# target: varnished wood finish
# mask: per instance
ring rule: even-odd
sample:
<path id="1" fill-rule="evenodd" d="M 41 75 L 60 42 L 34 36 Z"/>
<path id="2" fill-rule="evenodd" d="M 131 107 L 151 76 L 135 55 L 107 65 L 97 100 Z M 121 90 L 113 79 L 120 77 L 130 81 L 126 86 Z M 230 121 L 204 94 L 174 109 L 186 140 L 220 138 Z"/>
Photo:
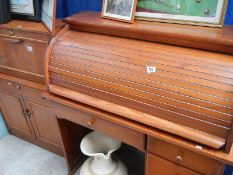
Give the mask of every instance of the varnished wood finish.
<path id="1" fill-rule="evenodd" d="M 41 97 L 41 93 L 46 89 L 44 84 L 37 83 L 22 79 L 3 74 L 0 73 L 0 110 L 2 111 L 7 123 L 10 133 L 25 140 L 56 153 L 60 155 L 64 155 L 62 149 L 62 145 L 58 127 L 55 114 L 51 110 L 49 101 Z"/>
<path id="2" fill-rule="evenodd" d="M 89 114 L 97 116 L 100 118 L 110 121 L 129 128 L 148 135 L 158 139 L 161 140 L 168 142 L 169 144 L 173 144 L 186 149 L 192 152 L 197 153 L 201 155 L 224 163 L 233 165 L 233 150 L 230 154 L 226 153 L 225 154 L 223 150 L 217 150 L 200 144 L 195 142 L 191 142 L 190 140 L 179 137 L 175 135 L 164 132 L 155 128 L 144 125 L 142 123 L 138 123 L 134 121 L 124 118 L 118 115 L 113 114 L 81 103 L 77 103 L 76 101 L 72 101 L 63 97 L 52 94 L 53 93 L 44 92 L 42 95 L 43 97 L 52 101 L 61 105 L 57 105 L 55 109 L 60 109 L 58 108 L 62 106 L 66 106 L 72 108 L 73 108 L 73 113 L 68 114 L 68 112 L 66 115 L 66 111 L 71 111 L 71 109 L 67 110 L 63 107 L 62 107 L 64 115 L 72 116 L 75 117 L 75 109 L 77 109 Z M 202 147 L 202 149 L 197 149 L 197 145 Z"/>
<path id="3" fill-rule="evenodd" d="M 8 127 L 11 133 L 11 128 L 12 128 L 18 132 L 22 133 L 20 134 L 27 138 L 33 138 L 33 132 L 30 127 L 30 120 L 25 116 L 24 111 L 25 108 L 24 108 L 21 97 L 14 94 L 10 94 L 4 93 L 0 91 L 0 108 L 6 120 Z M 11 109 L 13 108 L 14 110 Z"/>
<path id="4" fill-rule="evenodd" d="M 199 131 L 191 128 L 176 124 L 163 119 L 157 118 L 153 116 L 143 113 L 132 110 L 128 108 L 101 100 L 72 91 L 56 86 L 50 84 L 49 88 L 51 92 L 78 101 L 82 103 L 87 104 L 92 106 L 112 113 L 115 114 L 137 121 L 141 123 L 146 124 L 159 129 L 172 133 L 177 135 L 197 142 L 206 145 L 210 146 L 214 148 L 218 149 L 224 146 L 225 142 L 225 140 L 219 137 L 202 132 Z"/>
<path id="5" fill-rule="evenodd" d="M 44 142 L 46 144 L 54 146 L 52 147 L 57 147 L 57 149 L 62 149 L 62 145 L 58 126 L 56 121 L 56 117 L 53 111 L 48 107 L 26 100 L 25 99 L 25 103 L 28 110 L 32 112 L 31 113 L 30 117 L 35 133 L 37 138 L 40 142 Z"/>
<path id="6" fill-rule="evenodd" d="M 5 37 L 1 37 L 0 35 L 0 49 L 1 47 L 0 56 L 0 70 L 4 73 L 8 73 L 8 74 L 24 78 L 31 78 L 28 80 L 34 81 L 36 80 L 42 83 L 44 80 L 43 71 L 43 67 L 45 52 L 48 45 L 48 42 L 44 42 L 32 41 L 25 39 L 17 38 Z M 31 47 L 32 51 L 28 51 L 28 47 Z"/>
<path id="7" fill-rule="evenodd" d="M 49 102 L 45 100 L 45 99 L 41 97 L 41 92 L 45 90 L 46 90 L 46 88 L 44 84 L 37 83 L 22 79 L 0 73 L 0 89 L 5 92 L 8 92 L 23 96 L 25 100 L 26 99 L 31 100 L 43 105 L 49 106 Z"/>
<path id="8" fill-rule="evenodd" d="M 90 129 L 98 131 L 117 139 L 134 147 L 142 151 L 145 151 L 146 139 L 146 138 L 145 134 L 141 133 L 118 124 L 101 118 L 97 115 L 96 114 L 84 111 L 81 109 L 75 109 L 62 105 L 57 102 L 53 103 L 50 104 L 53 106 L 54 111 L 59 119 L 65 119 L 72 122 L 80 125 Z"/>
<path id="9" fill-rule="evenodd" d="M 46 86 L 47 84 L 47 91 L 48 89 L 48 84 L 49 80 L 48 69 L 49 60 L 51 55 L 51 53 L 55 46 L 57 40 L 62 36 L 69 30 L 69 26 L 67 24 L 51 41 L 47 49 L 45 57 L 44 68 L 45 79 L 47 83 Z"/>
<path id="10" fill-rule="evenodd" d="M 44 73 L 43 69 L 44 65 L 44 58 L 46 49 L 51 38 L 51 35 L 43 25 L 43 24 L 39 23 L 20 21 L 15 20 L 0 26 L 0 72 L 14 76 L 26 79 L 37 82 L 44 83 Z"/>
<path id="11" fill-rule="evenodd" d="M 81 165 L 83 163 L 84 157 L 81 151 L 80 146 L 81 140 L 91 131 L 86 128 L 78 125 L 67 120 L 62 119 L 58 119 L 58 123 L 63 144 L 63 150 L 65 155 L 68 168 L 68 175 L 73 175 L 75 172 Z"/>
<path id="12" fill-rule="evenodd" d="M 212 28 L 195 26 L 174 24 L 169 24 L 156 22 L 140 21 L 135 21 L 134 24 L 127 24 L 105 19 L 101 19 L 101 14 L 96 12 L 83 12 L 67 18 L 64 21 L 70 25 L 72 29 L 83 31 L 98 33 L 117 36 L 125 37 L 158 42 L 163 43 L 195 48 L 228 53 L 233 53 L 233 26 L 225 26 L 221 29 L 217 28 Z"/>
<path id="13" fill-rule="evenodd" d="M 75 31 L 68 31 L 57 40 L 55 47 L 51 50 L 50 57 L 47 61 L 48 68 L 47 72 L 48 76 L 47 82 L 50 86 L 51 91 L 86 104 L 126 117 L 171 132 L 171 127 L 167 128 L 157 122 L 158 118 L 184 126 L 197 130 L 198 135 L 197 138 L 202 138 L 200 135 L 208 133 L 209 138 L 222 138 L 220 145 L 215 146 L 196 139 L 193 133 L 189 136 L 184 134 L 186 131 L 180 129 L 174 133 L 204 144 L 218 148 L 224 145 L 224 140 L 229 137 L 233 114 L 232 97 L 233 60 L 231 55 L 221 54 L 171 46 L 127 39 Z M 146 66 L 155 66 L 157 69 L 156 73 L 150 74 L 146 74 Z M 132 108 L 133 116 L 127 115 Z M 136 112 L 141 112 L 139 117 L 134 116 Z M 90 100 L 87 96 L 93 97 L 95 101 Z M 59 86 L 64 89 L 55 89 Z M 141 113 L 146 114 L 143 118 Z"/>
<path id="14" fill-rule="evenodd" d="M 194 171 L 198 172 L 205 175 L 211 174 L 212 175 L 217 175 L 217 174 L 222 167 L 222 163 L 219 162 L 210 158 L 191 152 L 182 148 L 161 140 L 153 138 L 154 137 L 149 137 L 148 140 L 148 146 L 147 150 L 148 152 L 167 160 L 168 160 L 177 164 L 193 170 Z"/>
<path id="15" fill-rule="evenodd" d="M 0 35 L 9 36 L 14 36 L 22 38 L 28 38 L 45 41 L 49 41 L 51 38 L 51 36 L 49 32 L 46 28 L 42 23 L 33 22 L 17 20 L 14 20 L 10 22 L 5 24 L 0 25 Z"/>
<path id="16" fill-rule="evenodd" d="M 156 156 L 150 155 L 152 154 L 147 154 L 147 166 L 146 175 L 202 175 L 198 173 L 180 166 L 176 165 L 176 164 L 160 158 Z"/>

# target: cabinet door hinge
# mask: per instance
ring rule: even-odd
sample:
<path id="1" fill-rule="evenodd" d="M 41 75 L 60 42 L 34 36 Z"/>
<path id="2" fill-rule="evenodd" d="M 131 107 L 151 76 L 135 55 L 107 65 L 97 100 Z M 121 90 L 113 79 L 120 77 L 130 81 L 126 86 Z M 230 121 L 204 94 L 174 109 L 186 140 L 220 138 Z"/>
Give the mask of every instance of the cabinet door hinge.
<path id="1" fill-rule="evenodd" d="M 22 111 L 24 112 L 22 113 L 26 116 L 24 117 L 29 117 L 30 119 L 31 114 L 30 110 L 26 109 Z"/>

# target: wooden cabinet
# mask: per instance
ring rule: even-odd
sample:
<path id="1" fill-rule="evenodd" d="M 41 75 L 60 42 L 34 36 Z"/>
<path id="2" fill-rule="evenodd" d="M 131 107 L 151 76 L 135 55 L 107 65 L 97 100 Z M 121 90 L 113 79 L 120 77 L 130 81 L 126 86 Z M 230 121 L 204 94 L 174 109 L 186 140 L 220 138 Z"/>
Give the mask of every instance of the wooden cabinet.
<path id="1" fill-rule="evenodd" d="M 5 93 L 0 92 L 0 106 L 2 111 L 4 115 L 10 131 L 15 132 L 13 131 L 20 133 L 20 134 L 28 139 L 34 138 L 33 137 L 33 132 L 31 131 L 30 124 L 30 119 L 29 121 L 25 114 L 26 111 L 23 106 L 22 99 L 21 97 L 16 95 Z"/>
<path id="2" fill-rule="evenodd" d="M 58 127 L 55 114 L 50 108 L 48 101 L 40 97 L 42 90 L 43 85 L 36 83 L 34 83 L 2 74 L 0 74 L 0 108 L 4 116 L 10 132 L 12 134 L 52 151 L 61 155 L 63 154 L 61 141 L 60 137 L 60 133 Z"/>

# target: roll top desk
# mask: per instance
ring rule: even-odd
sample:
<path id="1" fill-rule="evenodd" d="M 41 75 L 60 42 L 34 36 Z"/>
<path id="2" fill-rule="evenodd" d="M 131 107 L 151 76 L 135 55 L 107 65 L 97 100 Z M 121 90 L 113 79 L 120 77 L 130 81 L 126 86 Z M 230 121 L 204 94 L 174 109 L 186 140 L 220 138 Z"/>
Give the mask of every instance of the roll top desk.
<path id="1" fill-rule="evenodd" d="M 138 149 L 146 154 L 146 167 L 145 174 L 149 175 L 180 174 L 222 174 L 225 164 L 233 164 L 232 140 L 233 104 L 233 27 L 226 27 L 222 29 L 155 23 L 138 21 L 131 25 L 99 18 L 101 14 L 93 12 L 84 12 L 67 18 L 63 21 L 69 24 L 52 41 L 47 51 L 45 65 L 46 82 L 48 91 L 42 95 L 52 101 L 53 106 L 56 110 L 60 129 L 71 175 L 79 165 L 78 160 L 82 157 L 80 152 L 69 146 L 76 137 L 65 130 L 68 120 L 90 129 L 101 131 Z M 75 128 L 84 135 L 85 131 Z M 70 154 L 76 151 L 76 156 Z"/>

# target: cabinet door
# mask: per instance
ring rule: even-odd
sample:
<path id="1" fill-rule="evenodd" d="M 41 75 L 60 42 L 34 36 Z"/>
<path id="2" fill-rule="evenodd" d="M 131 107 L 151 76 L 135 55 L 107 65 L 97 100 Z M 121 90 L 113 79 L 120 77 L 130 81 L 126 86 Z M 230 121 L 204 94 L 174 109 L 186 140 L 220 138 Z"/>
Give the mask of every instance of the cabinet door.
<path id="1" fill-rule="evenodd" d="M 51 109 L 45 106 L 43 106 L 27 100 L 26 101 L 25 99 L 27 108 L 31 111 L 31 119 L 36 136 L 39 142 L 56 147 L 61 147 L 61 140 L 58 126 L 55 115 Z"/>
<path id="2" fill-rule="evenodd" d="M 168 161 L 160 158 L 151 154 L 147 154 L 147 162 L 146 175 L 202 175 L 200 174 L 195 172 L 178 165 Z"/>
<path id="3" fill-rule="evenodd" d="M 0 107 L 6 120 L 8 127 L 11 132 L 16 132 L 16 134 L 20 134 L 21 136 L 25 136 L 28 138 L 32 138 L 33 136 L 33 135 L 30 129 L 30 122 L 25 116 L 23 112 L 23 107 L 21 102 L 21 98 L 19 96 L 11 94 L 8 94 L 0 92 Z"/>

